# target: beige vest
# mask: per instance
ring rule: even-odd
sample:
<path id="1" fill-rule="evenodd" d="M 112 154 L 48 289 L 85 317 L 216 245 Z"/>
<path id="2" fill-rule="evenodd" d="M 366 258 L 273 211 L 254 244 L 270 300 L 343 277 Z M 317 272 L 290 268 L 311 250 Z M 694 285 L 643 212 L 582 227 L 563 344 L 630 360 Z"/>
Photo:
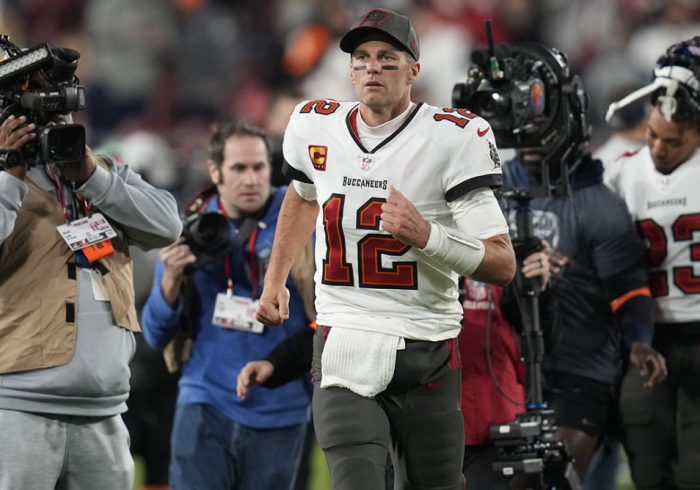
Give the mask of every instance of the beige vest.
<path id="1" fill-rule="evenodd" d="M 69 362 L 74 354 L 76 337 L 77 305 L 77 274 L 74 255 L 56 229 L 65 221 L 57 199 L 26 176 L 28 191 L 23 201 L 13 231 L 0 248 L 0 373 L 5 373 L 58 366 Z M 103 276 L 103 282 L 110 300 L 115 324 L 132 331 L 140 331 L 134 304 L 132 266 L 125 237 L 118 225 L 110 222 L 119 235 L 111 240 L 116 252 L 100 261 L 108 270 Z"/>

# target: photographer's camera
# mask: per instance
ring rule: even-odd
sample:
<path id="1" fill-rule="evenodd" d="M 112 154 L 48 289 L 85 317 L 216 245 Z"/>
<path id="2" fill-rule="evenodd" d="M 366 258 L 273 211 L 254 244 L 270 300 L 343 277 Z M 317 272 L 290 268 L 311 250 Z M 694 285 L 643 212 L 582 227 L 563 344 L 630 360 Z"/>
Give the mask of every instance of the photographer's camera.
<path id="1" fill-rule="evenodd" d="M 193 269 L 201 266 L 215 258 L 222 256 L 230 248 L 231 244 L 230 234 L 231 228 L 226 217 L 216 212 L 209 212 L 202 214 L 195 213 L 189 216 L 185 219 L 182 235 L 186 242 L 197 259 L 196 263 L 192 267 Z"/>

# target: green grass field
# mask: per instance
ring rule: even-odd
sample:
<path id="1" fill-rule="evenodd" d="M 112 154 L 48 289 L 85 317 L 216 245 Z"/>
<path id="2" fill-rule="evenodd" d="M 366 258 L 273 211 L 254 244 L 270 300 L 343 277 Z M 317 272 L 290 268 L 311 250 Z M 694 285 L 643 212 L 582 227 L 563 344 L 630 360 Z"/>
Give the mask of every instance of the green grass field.
<path id="1" fill-rule="evenodd" d="M 307 490 L 331 490 L 331 483 L 327 466 L 322 452 L 318 446 L 314 445 L 310 459 L 311 469 L 309 485 Z M 145 468 L 142 458 L 136 456 L 135 461 L 135 481 L 134 490 L 138 490 L 143 481 Z"/>
<path id="2" fill-rule="evenodd" d="M 311 475 L 308 490 L 332 490 L 330 479 L 326 463 L 322 452 L 318 446 L 314 445 L 311 457 Z M 629 478 L 629 472 L 626 463 L 620 465 L 618 473 L 618 490 L 635 490 Z M 144 466 L 142 460 L 136 457 L 136 479 L 135 490 L 138 489 L 143 479 Z M 624 462 L 624 452 L 622 456 Z"/>

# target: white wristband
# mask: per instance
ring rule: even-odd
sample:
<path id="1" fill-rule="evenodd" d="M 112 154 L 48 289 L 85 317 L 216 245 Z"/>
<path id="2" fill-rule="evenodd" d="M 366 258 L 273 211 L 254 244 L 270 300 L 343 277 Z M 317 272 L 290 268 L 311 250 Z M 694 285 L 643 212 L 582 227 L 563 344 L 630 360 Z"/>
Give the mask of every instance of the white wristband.
<path id="1" fill-rule="evenodd" d="M 477 268 L 483 259 L 485 252 L 485 247 L 482 241 L 471 237 L 457 237 L 448 233 L 442 226 L 434 222 L 431 222 L 431 232 L 427 243 L 422 252 L 437 261 L 447 266 L 452 270 L 463 276 L 467 276 L 473 273 Z"/>

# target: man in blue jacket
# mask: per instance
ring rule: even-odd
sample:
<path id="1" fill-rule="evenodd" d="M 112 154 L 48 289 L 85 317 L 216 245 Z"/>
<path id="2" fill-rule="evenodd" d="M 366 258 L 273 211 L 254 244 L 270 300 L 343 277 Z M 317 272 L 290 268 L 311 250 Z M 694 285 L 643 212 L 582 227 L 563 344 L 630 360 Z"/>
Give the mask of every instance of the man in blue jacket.
<path id="1" fill-rule="evenodd" d="M 245 122 L 233 121 L 217 129 L 211 137 L 208 170 L 214 185 L 197 197 L 189 207 L 190 213 L 218 213 L 226 218 L 231 246 L 222 252 L 198 249 L 197 231 L 160 251 L 153 287 L 142 313 L 144 335 L 150 346 L 160 349 L 173 342 L 191 347 L 184 360 L 171 443 L 171 484 L 173 488 L 192 488 L 254 490 L 273 490 L 293 488 L 309 412 L 309 391 L 304 379 L 300 379 L 274 390 L 256 389 L 244 400 L 239 400 L 235 394 L 236 375 L 248 361 L 262 357 L 282 340 L 308 325 L 310 319 L 298 288 L 292 279 L 287 285 L 291 293 L 290 317 L 281 328 L 269 329 L 255 321 L 254 314 L 274 236 L 278 212 L 286 189 L 272 189 L 269 145 L 264 132 Z M 190 337 L 181 343 L 183 322 L 191 331 Z"/>

